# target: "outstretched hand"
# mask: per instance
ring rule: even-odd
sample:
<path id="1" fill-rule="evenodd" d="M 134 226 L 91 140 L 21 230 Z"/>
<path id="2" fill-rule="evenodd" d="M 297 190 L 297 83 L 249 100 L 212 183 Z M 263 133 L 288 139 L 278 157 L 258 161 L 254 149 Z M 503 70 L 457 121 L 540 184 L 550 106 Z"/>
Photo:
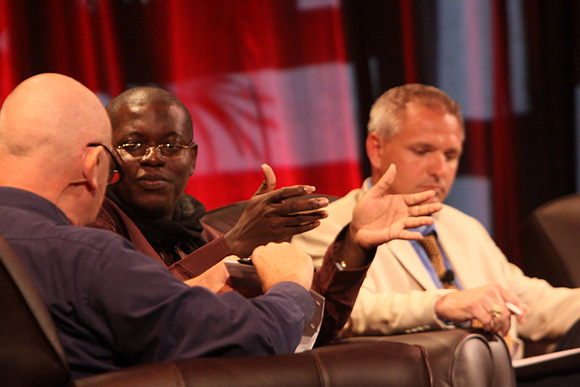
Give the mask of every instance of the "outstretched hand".
<path id="1" fill-rule="evenodd" d="M 429 215 L 442 209 L 442 203 L 427 203 L 434 195 L 435 191 L 428 191 L 412 194 L 388 194 L 388 189 L 394 180 L 396 173 L 396 167 L 392 164 L 378 182 L 360 198 L 353 212 L 353 217 L 349 229 L 350 234 L 356 245 L 363 249 L 368 249 L 376 247 L 393 239 L 419 239 L 423 236 L 418 232 L 412 232 L 405 229 L 432 224 L 434 220 Z"/>
<path id="2" fill-rule="evenodd" d="M 281 242 L 289 240 L 293 236 L 311 230 L 320 225 L 320 219 L 327 218 L 327 212 L 321 209 L 328 205 L 328 198 L 316 198 L 297 200 L 286 200 L 312 193 L 315 187 L 306 185 L 297 185 L 274 190 L 276 185 L 276 178 L 270 166 L 263 164 L 264 181 L 248 203 L 237 224 L 224 236 L 232 252 L 241 257 L 249 256 L 256 247 L 271 242 Z"/>

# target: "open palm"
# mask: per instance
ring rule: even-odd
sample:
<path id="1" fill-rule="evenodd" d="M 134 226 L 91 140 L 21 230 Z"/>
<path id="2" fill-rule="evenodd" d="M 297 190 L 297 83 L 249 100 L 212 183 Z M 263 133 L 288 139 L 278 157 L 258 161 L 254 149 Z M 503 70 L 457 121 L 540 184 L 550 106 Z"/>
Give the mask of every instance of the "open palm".
<path id="1" fill-rule="evenodd" d="M 423 236 L 419 233 L 406 230 L 408 229 L 430 224 L 434 221 L 430 214 L 439 211 L 442 207 L 441 203 L 425 203 L 434 196 L 435 192 L 431 190 L 413 194 L 388 194 L 388 189 L 396 174 L 396 167 L 392 164 L 387 171 L 376 184 L 361 197 L 353 212 L 353 219 L 350 226 L 350 231 L 356 244 L 364 249 L 375 247 L 394 239 L 419 239 Z"/>

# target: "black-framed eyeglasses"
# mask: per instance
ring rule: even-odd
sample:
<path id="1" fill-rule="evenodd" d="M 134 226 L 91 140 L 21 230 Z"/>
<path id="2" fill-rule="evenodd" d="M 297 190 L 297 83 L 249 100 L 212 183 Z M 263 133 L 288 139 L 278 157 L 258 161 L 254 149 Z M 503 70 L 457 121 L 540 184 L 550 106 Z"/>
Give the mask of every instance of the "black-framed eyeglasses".
<path id="1" fill-rule="evenodd" d="M 90 143 L 86 146 L 93 147 L 102 146 L 108 154 L 110 161 L 108 174 L 107 185 L 113 185 L 118 183 L 122 180 L 123 176 L 123 171 L 121 167 L 111 150 L 108 149 L 108 147 L 100 143 Z"/>
<path id="2" fill-rule="evenodd" d="M 179 158 L 183 156 L 185 150 L 195 145 L 195 142 L 193 141 L 186 145 L 176 142 L 171 142 L 159 144 L 155 146 L 151 146 L 138 142 L 130 141 L 116 146 L 116 148 L 128 155 L 135 158 L 140 158 L 148 154 L 150 150 L 154 151 L 160 156 L 164 158 Z"/>

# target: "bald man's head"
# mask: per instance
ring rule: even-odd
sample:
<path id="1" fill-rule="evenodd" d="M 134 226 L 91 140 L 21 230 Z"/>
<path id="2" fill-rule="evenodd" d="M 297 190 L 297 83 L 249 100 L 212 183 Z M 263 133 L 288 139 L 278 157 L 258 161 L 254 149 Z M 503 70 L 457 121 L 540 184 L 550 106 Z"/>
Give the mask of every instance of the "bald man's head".
<path id="1" fill-rule="evenodd" d="M 58 159 L 62 159 L 82 151 L 88 142 L 99 142 L 110 145 L 111 132 L 110 125 L 102 105 L 96 95 L 74 79 L 58 74 L 40 74 L 24 81 L 8 96 L 0 112 L 0 152 L 19 157 L 45 157 L 50 154 Z"/>
<path id="2" fill-rule="evenodd" d="M 19 84 L 6 99 L 0 111 L 0 164 L 2 168 L 0 175 L 0 186 L 9 186 L 30 191 L 46 198 L 59 206 L 75 224 L 82 224 L 94 217 L 101 204 L 104 193 L 109 166 L 108 158 L 102 147 L 87 146 L 96 143 L 111 147 L 111 126 L 104 107 L 94 93 L 72 78 L 58 74 L 48 73 L 34 76 Z"/>

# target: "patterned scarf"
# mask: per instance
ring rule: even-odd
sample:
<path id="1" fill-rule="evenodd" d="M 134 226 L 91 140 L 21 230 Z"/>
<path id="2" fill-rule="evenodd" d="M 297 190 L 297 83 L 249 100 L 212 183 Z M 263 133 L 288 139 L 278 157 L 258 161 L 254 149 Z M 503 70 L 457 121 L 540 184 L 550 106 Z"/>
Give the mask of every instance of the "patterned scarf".
<path id="1" fill-rule="evenodd" d="M 205 214 L 206 210 L 204 205 L 192 196 L 183 193 L 177 204 L 171 220 L 163 218 L 159 219 L 151 219 L 141 215 L 130 208 L 108 189 L 107 195 L 136 225 L 140 230 L 156 252 L 165 257 L 171 256 L 174 263 L 180 259 L 179 250 L 183 251 L 185 254 L 189 254 L 207 243 L 202 236 L 203 226 L 200 221 L 201 217 Z"/>

